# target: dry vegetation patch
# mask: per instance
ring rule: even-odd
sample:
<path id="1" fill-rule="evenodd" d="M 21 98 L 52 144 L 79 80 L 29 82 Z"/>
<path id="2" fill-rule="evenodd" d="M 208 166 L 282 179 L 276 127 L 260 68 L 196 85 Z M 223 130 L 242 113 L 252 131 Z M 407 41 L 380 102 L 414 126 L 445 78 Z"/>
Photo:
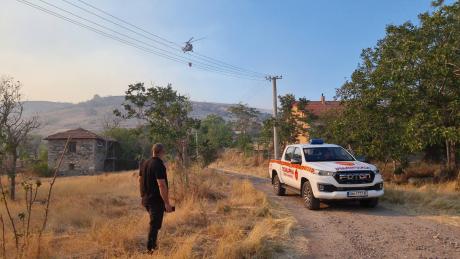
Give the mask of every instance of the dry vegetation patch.
<path id="1" fill-rule="evenodd" d="M 216 161 L 209 166 L 212 168 L 218 168 L 232 171 L 233 172 L 257 176 L 265 178 L 268 177 L 268 169 L 269 159 L 263 157 L 262 154 L 248 155 L 235 149 L 229 149 L 222 153 Z"/>
<path id="2" fill-rule="evenodd" d="M 249 181 L 230 180 L 228 177 L 207 171 L 195 170 L 189 175 L 189 188 L 183 188 L 181 179 L 170 172 L 171 195 L 176 203 L 176 212 L 167 214 L 159 238 L 159 250 L 154 255 L 159 258 L 199 258 L 203 257 L 214 258 L 266 258 L 282 252 L 284 247 L 280 240 L 288 236 L 293 223 L 291 218 L 273 209 L 262 192 L 257 191 Z M 55 186 L 48 227 L 42 243 L 42 257 L 68 257 L 99 258 L 116 257 L 139 258 L 151 256 L 144 253 L 148 224 L 148 215 L 140 204 L 137 171 L 102 175 L 59 178 Z M 42 205 L 37 204 L 32 226 L 36 228 L 43 210 Z M 27 258 L 36 255 L 36 243 L 34 238 L 26 253 Z M 22 196 L 12 204 L 13 213 L 20 213 Z M 11 254 L 15 251 L 11 238 L 6 237 L 9 241 L 7 249 Z M 39 201 L 45 197 L 39 197 Z"/>
<path id="3" fill-rule="evenodd" d="M 408 184 L 401 185 L 390 183 L 385 184 L 385 194 L 382 198 L 383 204 L 390 207 L 412 215 L 416 215 L 428 217 L 442 222 L 460 226 L 460 193 L 456 189 L 456 182 L 452 181 L 448 182 L 435 184 L 425 184 L 420 186 L 416 186 Z"/>
<path id="4" fill-rule="evenodd" d="M 377 164 L 383 173 L 386 180 L 385 187 L 385 194 L 381 200 L 385 206 L 410 214 L 422 216 L 455 225 L 460 226 L 460 194 L 459 190 L 460 182 L 452 181 L 433 183 L 442 172 L 442 166 L 437 164 L 421 163 L 407 169 L 405 174 L 396 176 L 391 171 L 390 165 Z M 228 170 L 239 173 L 264 177 L 268 176 L 268 160 L 264 160 L 255 156 L 247 156 L 243 153 L 236 150 L 228 150 L 221 155 L 221 157 L 210 167 Z M 432 177 L 431 182 L 421 182 L 417 185 L 409 184 L 401 184 L 411 177 L 420 178 Z M 398 181 L 394 181 L 396 177 Z"/>

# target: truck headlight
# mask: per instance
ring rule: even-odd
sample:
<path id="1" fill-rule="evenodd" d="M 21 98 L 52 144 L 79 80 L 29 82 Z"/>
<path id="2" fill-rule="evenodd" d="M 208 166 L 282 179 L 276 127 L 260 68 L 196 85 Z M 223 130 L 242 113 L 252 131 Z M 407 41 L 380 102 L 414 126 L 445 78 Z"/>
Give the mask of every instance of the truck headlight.
<path id="1" fill-rule="evenodd" d="M 380 173 L 379 169 L 375 169 L 374 172 L 376 174 L 380 174 Z"/>
<path id="2" fill-rule="evenodd" d="M 335 174 L 335 172 L 326 171 L 322 170 L 318 170 L 318 175 L 323 176 L 334 176 Z"/>

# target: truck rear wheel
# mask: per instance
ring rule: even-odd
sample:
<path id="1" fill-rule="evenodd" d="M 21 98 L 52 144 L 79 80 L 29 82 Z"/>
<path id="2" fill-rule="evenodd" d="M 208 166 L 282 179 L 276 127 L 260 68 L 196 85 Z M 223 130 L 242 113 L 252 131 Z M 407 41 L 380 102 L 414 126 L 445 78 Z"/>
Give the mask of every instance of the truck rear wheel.
<path id="1" fill-rule="evenodd" d="M 307 181 L 305 181 L 302 186 L 302 196 L 304 203 L 305 207 L 311 210 L 318 210 L 320 207 L 320 200 L 314 197 L 314 196 L 310 183 Z"/>
<path id="2" fill-rule="evenodd" d="M 378 198 L 369 198 L 371 199 L 366 199 L 360 200 L 360 204 L 362 207 L 371 208 L 375 208 L 378 204 L 378 200 L 379 202 Z"/>
<path id="3" fill-rule="evenodd" d="M 275 175 L 273 181 L 273 186 L 275 194 L 279 196 L 284 196 L 286 192 L 286 190 L 282 185 L 279 179 L 278 175 Z"/>

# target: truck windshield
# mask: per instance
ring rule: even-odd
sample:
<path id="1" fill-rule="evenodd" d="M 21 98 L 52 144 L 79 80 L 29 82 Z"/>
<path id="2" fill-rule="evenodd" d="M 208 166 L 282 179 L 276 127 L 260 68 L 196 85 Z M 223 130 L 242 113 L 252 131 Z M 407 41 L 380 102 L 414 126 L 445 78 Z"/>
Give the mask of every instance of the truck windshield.
<path id="1" fill-rule="evenodd" d="M 312 148 L 304 148 L 303 150 L 306 162 L 311 162 L 332 161 L 354 161 L 355 159 L 344 149 L 340 147 L 316 147 Z"/>

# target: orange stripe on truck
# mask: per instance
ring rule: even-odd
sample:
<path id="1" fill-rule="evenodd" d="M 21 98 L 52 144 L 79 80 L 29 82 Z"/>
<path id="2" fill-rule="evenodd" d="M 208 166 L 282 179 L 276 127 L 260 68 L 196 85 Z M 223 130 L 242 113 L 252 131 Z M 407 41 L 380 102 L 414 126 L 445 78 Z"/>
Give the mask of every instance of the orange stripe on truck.
<path id="1" fill-rule="evenodd" d="M 288 166 L 292 168 L 294 168 L 307 171 L 311 173 L 314 173 L 315 170 L 313 168 L 306 166 L 304 166 L 296 164 L 292 164 L 289 162 L 279 160 L 275 160 L 274 159 L 270 160 L 270 163 L 276 163 L 281 165 Z"/>

